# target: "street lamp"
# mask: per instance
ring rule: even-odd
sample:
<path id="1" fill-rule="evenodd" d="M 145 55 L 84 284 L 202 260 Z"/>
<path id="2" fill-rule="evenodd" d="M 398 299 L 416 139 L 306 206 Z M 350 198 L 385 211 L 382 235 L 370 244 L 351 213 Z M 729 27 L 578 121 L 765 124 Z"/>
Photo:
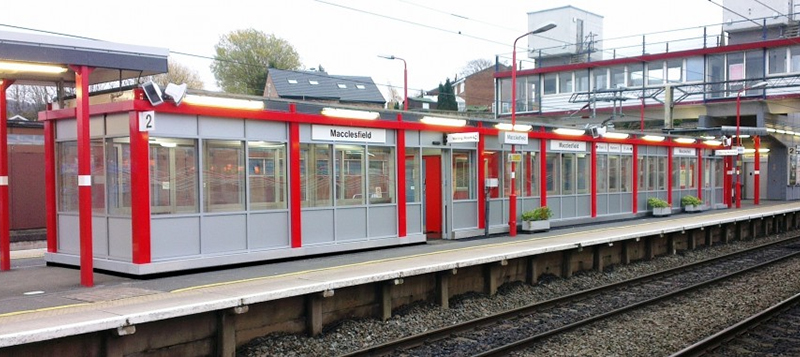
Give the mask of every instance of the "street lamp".
<path id="1" fill-rule="evenodd" d="M 388 56 L 382 55 L 378 55 L 378 58 L 379 57 L 391 60 L 399 60 L 403 61 L 404 65 L 404 103 L 403 107 L 404 111 L 408 111 L 407 90 L 408 89 L 407 82 L 407 64 L 405 60 L 401 58 L 397 57 L 393 55 Z"/>
<path id="2" fill-rule="evenodd" d="M 532 31 L 526 33 L 516 38 L 513 43 L 511 84 L 512 88 L 511 97 L 511 122 L 513 128 L 516 124 L 516 55 L 517 41 L 522 38 L 527 36 L 544 32 L 552 29 L 558 26 L 553 22 L 549 22 L 544 25 Z M 515 178 L 516 166 L 515 161 L 511 161 L 511 172 L 509 204 L 509 235 L 512 237 L 516 236 L 517 231 L 516 222 L 516 193 Z M 510 153 L 515 154 L 515 145 L 512 144 Z"/>
<path id="3" fill-rule="evenodd" d="M 736 125 L 737 147 L 742 147 L 742 142 L 740 132 L 740 113 L 741 93 L 747 90 L 755 89 L 767 87 L 770 83 L 763 81 L 755 84 L 749 87 L 746 86 L 738 90 L 736 101 Z M 740 159 L 740 155 L 737 151 L 736 159 L 737 163 L 733 166 L 736 173 L 736 208 L 741 208 L 741 173 L 739 169 Z M 758 186 L 753 189 L 758 190 Z"/>

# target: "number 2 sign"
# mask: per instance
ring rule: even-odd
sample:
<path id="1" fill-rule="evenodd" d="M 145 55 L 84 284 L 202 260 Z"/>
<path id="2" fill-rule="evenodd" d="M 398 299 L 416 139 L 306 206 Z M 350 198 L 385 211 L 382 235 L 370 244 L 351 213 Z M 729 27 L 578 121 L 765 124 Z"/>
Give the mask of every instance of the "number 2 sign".
<path id="1" fill-rule="evenodd" d="M 147 111 L 145 112 L 139 112 L 139 131 L 143 132 L 155 130 L 155 111 Z"/>

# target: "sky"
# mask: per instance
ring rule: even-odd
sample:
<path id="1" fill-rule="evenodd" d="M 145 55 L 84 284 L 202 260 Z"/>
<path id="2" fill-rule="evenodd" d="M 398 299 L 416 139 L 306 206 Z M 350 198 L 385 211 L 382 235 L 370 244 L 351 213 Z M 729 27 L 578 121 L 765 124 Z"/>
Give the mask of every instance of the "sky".
<path id="1" fill-rule="evenodd" d="M 40 0 L 33 3 L 25 1 L 5 1 L 0 12 L 0 31 L 25 31 L 20 28 L 79 36 L 120 43 L 166 48 L 171 51 L 170 61 L 176 61 L 198 72 L 208 90 L 219 90 L 209 69 L 215 46 L 223 35 L 235 30 L 252 28 L 288 41 L 299 53 L 302 65 L 306 69 L 321 67 L 330 75 L 370 76 L 388 98 L 387 86 L 394 86 L 402 95 L 404 63 L 381 58 L 377 55 L 394 55 L 407 61 L 409 95 L 436 88 L 448 78 L 454 79 L 470 60 L 499 58 L 510 64 L 513 40 L 528 31 L 528 13 L 570 5 L 603 16 L 603 37 L 608 40 L 626 37 L 629 42 L 641 43 L 641 35 L 686 28 L 698 29 L 722 22 L 722 0 L 672 0 L 668 2 L 652 0 L 551 0 L 543 1 L 497 0 L 481 2 L 458 0 L 320 0 L 250 1 L 230 0 L 217 2 L 199 1 L 127 2 L 123 3 L 89 0 L 68 3 L 52 0 Z M 518 41 L 518 57 L 522 57 L 527 41 Z M 681 37 L 681 33 L 669 32 L 666 36 Z"/>

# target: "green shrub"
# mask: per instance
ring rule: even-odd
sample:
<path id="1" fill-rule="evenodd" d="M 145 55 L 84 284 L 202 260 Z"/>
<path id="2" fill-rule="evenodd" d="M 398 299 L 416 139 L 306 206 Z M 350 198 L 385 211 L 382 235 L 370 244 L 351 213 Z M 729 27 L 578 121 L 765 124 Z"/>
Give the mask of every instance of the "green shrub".
<path id="1" fill-rule="evenodd" d="M 681 198 L 681 205 L 684 206 L 700 206 L 703 202 L 698 198 L 694 196 L 690 195 L 686 195 Z"/>
<path id="2" fill-rule="evenodd" d="M 547 206 L 543 206 L 535 209 L 527 211 L 522 214 L 522 221 L 536 221 L 547 220 L 552 217 L 553 214 L 551 209 Z"/>
<path id="3" fill-rule="evenodd" d="M 665 201 L 656 197 L 651 197 L 647 199 L 648 206 L 649 206 L 653 208 L 665 208 L 669 207 L 669 204 Z"/>

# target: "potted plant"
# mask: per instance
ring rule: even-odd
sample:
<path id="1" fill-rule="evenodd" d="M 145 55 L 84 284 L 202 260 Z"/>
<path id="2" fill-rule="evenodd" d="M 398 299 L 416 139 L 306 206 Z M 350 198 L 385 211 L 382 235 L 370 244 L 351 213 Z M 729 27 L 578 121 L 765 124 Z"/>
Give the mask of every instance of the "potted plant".
<path id="1" fill-rule="evenodd" d="M 522 217 L 522 230 L 531 232 L 538 231 L 545 231 L 550 229 L 550 224 L 549 220 L 553 214 L 551 208 L 544 206 L 535 209 L 523 212 Z"/>
<path id="2" fill-rule="evenodd" d="M 686 195 L 681 198 L 681 204 L 684 208 L 684 212 L 699 212 L 703 210 L 702 201 L 698 198 L 694 196 L 690 195 Z"/>
<path id="3" fill-rule="evenodd" d="M 671 214 L 671 208 L 668 202 L 663 200 L 656 197 L 650 197 L 647 201 L 648 204 L 652 209 L 653 216 L 666 216 Z"/>

